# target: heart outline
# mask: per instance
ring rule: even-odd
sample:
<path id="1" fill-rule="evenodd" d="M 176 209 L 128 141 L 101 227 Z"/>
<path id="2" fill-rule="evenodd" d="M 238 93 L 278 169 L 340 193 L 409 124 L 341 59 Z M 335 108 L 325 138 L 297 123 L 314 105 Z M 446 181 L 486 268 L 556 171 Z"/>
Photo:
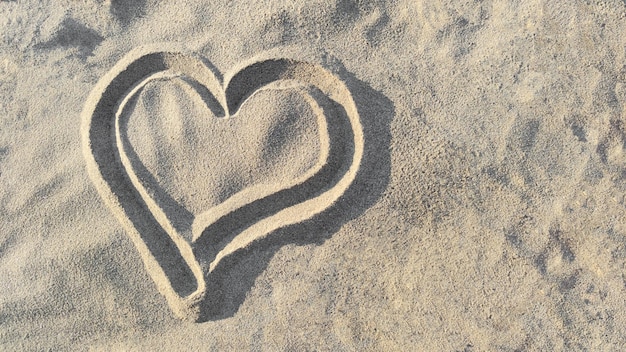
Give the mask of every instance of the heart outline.
<path id="1" fill-rule="evenodd" d="M 359 170 L 364 148 L 363 132 L 357 107 L 347 86 L 335 75 L 321 66 L 302 61 L 283 58 L 253 60 L 234 71 L 223 83 L 201 57 L 181 51 L 164 51 L 143 47 L 129 53 L 101 78 L 89 95 L 82 113 L 82 132 L 83 150 L 89 175 L 101 196 L 125 228 L 140 253 L 146 269 L 176 315 L 184 319 L 197 320 L 198 307 L 207 294 L 206 278 L 222 259 L 279 229 L 301 222 L 327 209 L 337 201 L 353 182 Z M 301 84 L 314 87 L 324 96 L 343 108 L 348 121 L 353 147 L 349 165 L 342 165 L 342 174 L 332 179 L 333 183 L 311 198 L 283 208 L 275 213 L 260 219 L 235 236 L 217 254 L 207 270 L 201 267 L 191 245 L 175 232 L 164 213 L 155 219 L 155 212 L 162 212 L 156 204 L 150 205 L 148 199 L 154 200 L 137 189 L 138 180 L 133 181 L 133 168 L 128 166 L 120 139 L 119 114 L 126 102 L 149 77 L 162 72 L 175 72 L 194 79 L 211 92 L 227 115 L 235 115 L 248 98 L 264 87 L 277 82 L 296 81 Z M 253 202 L 242 196 L 235 195 L 220 205 L 228 203 L 229 207 L 219 205 L 208 210 L 222 209 L 220 213 L 205 221 L 209 226 Z M 190 276 L 195 282 L 195 289 L 190 292 L 186 285 Z M 188 272 L 178 272 L 183 269 L 181 263 L 187 266 Z M 183 282 L 179 288 L 174 280 Z M 115 126 L 115 133 L 111 133 L 111 125 Z M 310 180 L 312 176 L 301 182 Z"/>

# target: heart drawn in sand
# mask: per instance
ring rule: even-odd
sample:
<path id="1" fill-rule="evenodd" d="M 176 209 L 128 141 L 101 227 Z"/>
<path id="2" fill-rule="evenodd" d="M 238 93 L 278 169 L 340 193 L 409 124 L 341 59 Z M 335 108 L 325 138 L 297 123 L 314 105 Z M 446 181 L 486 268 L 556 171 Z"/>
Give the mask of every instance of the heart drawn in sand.
<path id="1" fill-rule="evenodd" d="M 176 51 L 168 52 L 140 48 L 127 55 L 100 80 L 89 96 L 82 114 L 83 149 L 89 174 L 100 194 L 126 229 L 139 252 L 150 275 L 176 315 L 189 320 L 198 319 L 200 304 L 212 294 L 206 288 L 212 272 L 223 259 L 281 228 L 304 221 L 322 212 L 335 203 L 355 180 L 363 154 L 363 133 L 358 112 L 350 92 L 344 83 L 329 71 L 318 65 L 290 59 L 280 58 L 253 61 L 227 76 L 223 84 L 204 60 L 194 55 Z M 304 174 L 283 184 L 273 186 L 261 185 L 248 187 L 229 197 L 222 203 L 195 214 L 187 221 L 168 211 L 166 201 L 145 184 L 143 166 L 131 145 L 127 134 L 128 116 L 125 112 L 150 81 L 182 78 L 203 97 L 207 106 L 217 116 L 236 118 L 241 107 L 257 92 L 268 89 L 296 90 L 305 96 L 317 118 L 321 151 L 318 163 Z"/>

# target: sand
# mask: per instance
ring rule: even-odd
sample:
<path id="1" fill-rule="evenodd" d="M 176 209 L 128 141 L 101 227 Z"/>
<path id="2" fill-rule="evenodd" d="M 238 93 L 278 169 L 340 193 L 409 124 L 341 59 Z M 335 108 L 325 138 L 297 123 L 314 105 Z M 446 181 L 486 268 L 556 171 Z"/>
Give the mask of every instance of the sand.
<path id="1" fill-rule="evenodd" d="M 395 351 L 519 351 L 622 350 L 626 345 L 626 120 L 626 5 L 625 1 L 408 1 L 404 2 L 310 1 L 280 2 L 28 1 L 0 1 L 0 351 L 72 350 Z"/>

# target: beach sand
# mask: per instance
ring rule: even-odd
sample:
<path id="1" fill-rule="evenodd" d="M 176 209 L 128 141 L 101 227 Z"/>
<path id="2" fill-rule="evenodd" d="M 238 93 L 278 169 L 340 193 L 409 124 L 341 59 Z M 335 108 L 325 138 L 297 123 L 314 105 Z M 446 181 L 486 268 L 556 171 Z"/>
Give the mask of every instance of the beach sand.
<path id="1" fill-rule="evenodd" d="M 626 4 L 623 0 L 603 1 L 258 1 L 8 1 L 0 1 L 0 351 L 149 350 L 186 351 L 618 351 L 626 346 L 626 38 Z"/>

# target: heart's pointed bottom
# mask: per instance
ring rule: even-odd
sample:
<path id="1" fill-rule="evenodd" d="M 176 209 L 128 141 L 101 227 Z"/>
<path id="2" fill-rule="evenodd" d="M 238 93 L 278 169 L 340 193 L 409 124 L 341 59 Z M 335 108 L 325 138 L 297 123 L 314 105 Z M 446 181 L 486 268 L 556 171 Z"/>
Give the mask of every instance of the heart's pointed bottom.
<path id="1" fill-rule="evenodd" d="M 197 322 L 201 320 L 201 304 L 205 297 L 206 292 L 197 292 L 181 300 L 180 297 L 173 297 L 174 302 L 168 299 L 168 302 L 175 315 L 179 318 L 191 322 Z"/>

